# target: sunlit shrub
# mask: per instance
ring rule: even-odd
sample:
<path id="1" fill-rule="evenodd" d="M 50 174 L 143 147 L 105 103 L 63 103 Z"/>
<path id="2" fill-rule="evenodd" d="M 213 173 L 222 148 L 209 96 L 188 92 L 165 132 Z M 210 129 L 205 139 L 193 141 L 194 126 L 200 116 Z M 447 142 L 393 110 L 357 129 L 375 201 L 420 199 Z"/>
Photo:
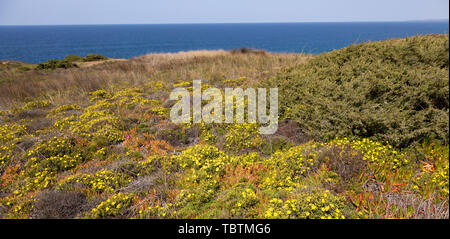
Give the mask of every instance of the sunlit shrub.
<path id="1" fill-rule="evenodd" d="M 18 189 L 14 190 L 12 194 L 19 196 L 23 196 L 28 193 L 48 188 L 56 181 L 56 176 L 55 172 L 49 170 L 49 169 L 46 168 L 41 171 L 36 172 L 32 175 L 30 175 L 26 177 L 19 181 L 18 185 Z"/>
<path id="2" fill-rule="evenodd" d="M 276 198 L 270 200 L 266 211 L 264 215 L 267 218 L 278 219 L 297 218 L 320 219 L 342 219 L 346 217 L 342 213 L 344 206 L 345 199 L 343 197 L 335 195 L 326 190 L 312 189 L 310 191 L 306 190 L 297 193 L 293 199 L 283 200 Z"/>
<path id="3" fill-rule="evenodd" d="M 49 101 L 45 100 L 36 100 L 27 103 L 18 110 L 24 111 L 23 110 L 40 109 L 45 108 L 50 106 L 52 104 Z"/>
<path id="4" fill-rule="evenodd" d="M 254 217 L 257 215 L 257 211 L 254 208 L 255 205 L 260 202 L 260 198 L 257 195 L 256 188 L 249 184 L 236 184 L 231 188 L 223 192 L 218 198 L 218 199 L 222 204 L 231 218 L 243 218 Z"/>
<path id="5" fill-rule="evenodd" d="M 42 141 L 38 143 L 31 148 L 27 152 L 28 161 L 27 161 L 24 173 L 31 178 L 36 177 L 42 172 L 51 172 L 55 173 L 64 171 L 72 168 L 76 166 L 82 162 L 83 158 L 80 153 L 75 152 L 74 145 L 71 139 L 67 138 L 59 138 L 55 136 L 55 137 L 48 140 Z"/>
<path id="6" fill-rule="evenodd" d="M 59 190 L 72 190 L 78 187 L 83 187 L 91 189 L 92 191 L 101 193 L 104 192 L 113 192 L 117 189 L 131 182 L 131 178 L 124 175 L 120 173 L 115 173 L 108 170 L 103 169 L 93 174 L 81 174 L 69 177 L 61 181 L 58 186 Z"/>
<path id="7" fill-rule="evenodd" d="M 267 160 L 267 164 L 271 169 L 264 179 L 262 186 L 263 188 L 272 189 L 281 189 L 291 191 L 293 190 L 299 178 L 304 177 L 309 173 L 318 168 L 317 155 L 318 144 L 312 142 L 310 143 L 293 147 L 285 151 L 276 152 Z"/>
<path id="8" fill-rule="evenodd" d="M 69 138 L 64 138 L 56 136 L 48 140 L 44 140 L 34 145 L 33 147 L 28 150 L 27 155 L 29 157 L 41 157 L 62 156 L 71 153 L 73 149 L 74 145 L 71 139 Z"/>
<path id="9" fill-rule="evenodd" d="M 101 203 L 96 207 L 92 209 L 91 213 L 86 217 L 88 218 L 92 218 L 96 219 L 105 218 L 109 218 L 120 217 L 122 213 L 129 208 L 132 204 L 133 200 L 133 196 L 130 194 L 125 194 L 119 193 L 109 198 L 105 201 Z"/>
<path id="10" fill-rule="evenodd" d="M 78 67 L 76 64 L 70 61 L 64 60 L 48 60 L 48 61 L 38 64 L 39 65 L 35 68 L 41 70 L 53 70 L 59 68 L 63 68 L 65 69 L 69 68 Z"/>
<path id="11" fill-rule="evenodd" d="M 220 173 L 223 169 L 224 164 L 229 160 L 229 156 L 215 147 L 207 145 L 195 145 L 184 150 L 176 159 L 179 163 L 181 167 L 186 168 L 192 168 L 204 171 L 208 173 L 215 174 Z"/>
<path id="12" fill-rule="evenodd" d="M 50 114 L 57 114 L 63 112 L 74 110 L 81 110 L 81 107 L 75 104 L 69 104 L 67 105 L 63 105 L 52 110 L 51 110 Z"/>
<path id="13" fill-rule="evenodd" d="M 111 97 L 111 95 L 105 90 L 96 90 L 98 91 L 89 92 L 89 95 L 90 101 L 93 101 L 101 99 L 107 99 Z"/>
<path id="14" fill-rule="evenodd" d="M 104 60 L 108 59 L 108 58 L 102 55 L 98 54 L 88 54 L 84 59 L 85 62 L 93 61 Z"/>
<path id="15" fill-rule="evenodd" d="M 177 214 L 172 203 L 168 203 L 164 205 L 162 205 L 162 204 L 158 202 L 139 210 L 138 213 L 139 213 L 138 218 L 141 219 L 157 219 L 172 218 L 176 218 L 176 214 Z"/>
<path id="16" fill-rule="evenodd" d="M 118 117 L 106 110 L 100 111 L 87 111 L 78 117 L 73 115 L 58 121 L 54 125 L 58 128 L 62 130 L 67 129 L 76 135 L 82 136 L 91 139 L 95 137 L 103 137 L 107 139 L 110 143 L 118 142 L 123 140 L 123 136 L 118 128 L 120 121 Z"/>
<path id="17" fill-rule="evenodd" d="M 13 152 L 15 148 L 15 144 L 26 134 L 26 127 L 22 125 L 14 124 L 2 124 L 4 125 L 0 125 L 0 169 L 5 165 L 6 165 L 13 155 Z"/>
<path id="18" fill-rule="evenodd" d="M 149 104 L 154 101 L 143 98 L 143 92 L 141 89 L 137 88 L 129 88 L 119 91 L 113 95 L 111 99 L 115 101 L 116 101 L 119 106 L 123 106 L 127 108 L 132 108 L 138 105 L 145 105 Z"/>
<path id="19" fill-rule="evenodd" d="M 225 146 L 230 149 L 236 151 L 247 149 L 255 149 L 261 145 L 262 141 L 261 137 L 259 133 L 259 126 L 256 124 L 244 123 L 239 124 L 234 124 L 230 127 L 228 132 L 225 136 Z"/>

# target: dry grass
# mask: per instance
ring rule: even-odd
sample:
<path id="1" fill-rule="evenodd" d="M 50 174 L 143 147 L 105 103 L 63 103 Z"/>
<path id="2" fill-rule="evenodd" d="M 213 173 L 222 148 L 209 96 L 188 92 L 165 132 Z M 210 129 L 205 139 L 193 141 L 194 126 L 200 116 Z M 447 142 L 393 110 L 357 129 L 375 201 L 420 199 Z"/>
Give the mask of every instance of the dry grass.
<path id="1" fill-rule="evenodd" d="M 112 90 L 122 87 L 143 87 L 148 79 L 167 82 L 188 81 L 195 79 L 200 79 L 211 82 L 233 79 L 245 76 L 248 83 L 259 81 L 272 75 L 281 68 L 301 63 L 312 57 L 304 54 L 275 54 L 271 53 L 255 54 L 251 51 L 239 52 L 231 52 L 220 50 L 214 51 L 194 51 L 174 53 L 150 54 L 126 60 L 105 61 L 101 63 L 90 63 L 79 68 L 65 69 L 60 69 L 52 71 L 43 71 L 33 70 L 25 72 L 5 71 L 0 71 L 0 77 L 10 79 L 0 83 L 0 108 L 4 108 L 19 104 L 31 98 L 42 97 L 59 104 L 78 102 L 85 98 L 87 92 L 99 89 L 107 89 Z"/>
<path id="2" fill-rule="evenodd" d="M 228 55 L 228 52 L 227 52 L 223 50 L 198 50 L 196 51 L 183 51 L 175 53 L 157 53 L 140 56 L 133 58 L 134 60 L 138 60 L 151 61 L 156 63 L 159 62 L 167 62 L 175 60 L 185 60 L 183 61 L 194 59 L 200 57 L 210 57 L 223 56 Z"/>
<path id="3" fill-rule="evenodd" d="M 102 64 L 116 62 L 127 61 L 127 59 L 110 59 L 106 60 L 93 61 L 83 62 L 74 62 L 79 68 L 83 68 L 92 67 L 92 66 Z"/>

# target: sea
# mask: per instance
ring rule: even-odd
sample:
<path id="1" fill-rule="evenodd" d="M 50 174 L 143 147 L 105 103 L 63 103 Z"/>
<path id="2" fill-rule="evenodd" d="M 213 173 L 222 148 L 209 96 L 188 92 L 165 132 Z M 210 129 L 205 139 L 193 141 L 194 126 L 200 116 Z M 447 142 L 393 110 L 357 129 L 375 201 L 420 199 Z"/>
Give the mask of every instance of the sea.
<path id="1" fill-rule="evenodd" d="M 342 48 L 354 43 L 359 43 L 365 41 L 374 41 L 435 33 L 444 34 L 449 34 L 449 21 L 412 21 L 410 22 L 360 22 L 318 23 L 250 23 L 216 24 L 161 24 L 117 25 L 67 25 L 45 26 L 0 26 L 0 60 L 15 60 L 30 63 L 38 63 L 53 59 L 61 59 L 70 54 L 83 56 L 93 53 L 101 54 L 111 58 L 128 58 L 151 53 L 177 52 L 181 51 L 222 49 L 227 50 L 245 47 L 260 49 L 273 52 L 318 54 Z"/>

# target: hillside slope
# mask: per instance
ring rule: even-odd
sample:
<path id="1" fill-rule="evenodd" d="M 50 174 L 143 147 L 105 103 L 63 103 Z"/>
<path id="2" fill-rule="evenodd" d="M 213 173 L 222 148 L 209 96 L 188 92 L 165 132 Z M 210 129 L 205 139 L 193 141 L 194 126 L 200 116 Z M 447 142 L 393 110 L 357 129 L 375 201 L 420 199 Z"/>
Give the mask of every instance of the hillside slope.
<path id="1" fill-rule="evenodd" d="M 0 217 L 9 218 L 323 218 L 449 218 L 448 80 L 448 34 L 361 44 L 316 56 L 297 54 L 276 54 L 259 51 L 206 51 L 169 54 L 153 54 L 119 62 L 107 62 L 84 68 L 48 70 L 4 71 L 0 75 L 8 79 L 0 84 Z M 168 116 L 172 102 L 166 99 L 174 87 L 190 87 L 194 79 L 203 79 L 205 86 L 279 87 L 280 121 L 278 133 L 268 136 L 259 135 L 257 124 L 172 124 Z"/>

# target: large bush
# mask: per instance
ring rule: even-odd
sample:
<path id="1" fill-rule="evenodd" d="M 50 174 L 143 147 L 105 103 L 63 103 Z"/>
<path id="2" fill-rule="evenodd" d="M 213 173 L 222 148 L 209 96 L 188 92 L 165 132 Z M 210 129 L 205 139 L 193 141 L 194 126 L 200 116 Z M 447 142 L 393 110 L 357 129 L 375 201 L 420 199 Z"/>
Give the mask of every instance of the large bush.
<path id="1" fill-rule="evenodd" d="M 49 61 L 38 64 L 37 69 L 42 70 L 47 70 L 51 69 L 52 70 L 58 68 L 63 68 L 67 69 L 68 68 L 76 67 L 78 66 L 70 61 L 64 60 L 49 60 Z"/>
<path id="2" fill-rule="evenodd" d="M 304 64 L 285 69 L 269 80 L 262 83 L 267 87 L 279 87 L 280 116 L 295 119 L 302 127 L 306 134 L 318 139 L 325 140 L 340 136 L 370 137 L 377 140 L 391 142 L 394 146 L 403 147 L 425 140 L 439 140 L 448 145 L 449 131 L 449 54 L 449 35 L 429 35 L 378 42 L 371 42 L 353 45 L 343 49 L 319 55 Z"/>
<path id="3" fill-rule="evenodd" d="M 104 56 L 99 54 L 88 54 L 84 59 L 84 61 L 88 62 L 91 61 L 105 60 L 108 58 Z"/>

